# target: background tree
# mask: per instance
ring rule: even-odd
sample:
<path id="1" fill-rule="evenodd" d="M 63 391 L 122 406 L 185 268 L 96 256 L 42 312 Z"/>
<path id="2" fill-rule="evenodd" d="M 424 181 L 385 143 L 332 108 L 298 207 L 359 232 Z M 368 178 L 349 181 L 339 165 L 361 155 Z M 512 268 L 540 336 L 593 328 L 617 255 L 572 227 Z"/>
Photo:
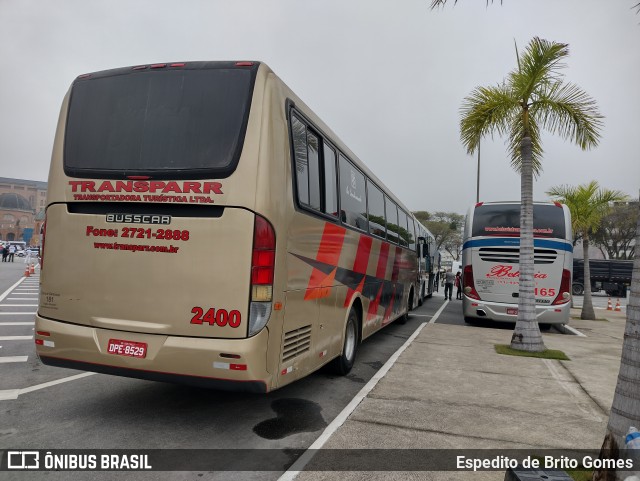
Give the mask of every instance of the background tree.
<path id="1" fill-rule="evenodd" d="M 575 143 L 584 150 L 597 145 L 602 121 L 595 102 L 587 94 L 574 84 L 563 82 L 561 70 L 565 67 L 563 63 L 569 53 L 567 44 L 552 42 L 534 37 L 521 55 L 516 51 L 518 65 L 501 84 L 491 87 L 477 87 L 463 102 L 461 109 L 461 139 L 469 154 L 473 154 L 478 147 L 482 137 L 488 134 L 508 135 L 508 146 L 512 166 L 521 174 L 521 203 L 518 316 L 511 342 L 511 348 L 537 352 L 545 350 L 535 313 L 533 227 L 533 175 L 541 170 L 542 149 L 541 142 L 541 129 L 549 131 Z"/>
<path id="2" fill-rule="evenodd" d="M 613 205 L 609 213 L 602 218 L 600 226 L 592 235 L 593 244 L 597 246 L 605 256 L 611 259 L 626 260 L 633 259 L 635 252 L 636 213 L 638 209 L 638 200 L 627 203 L 617 203 Z"/>
<path id="3" fill-rule="evenodd" d="M 445 250 L 456 260 L 458 260 L 462 241 L 461 230 L 464 224 L 464 216 L 453 212 L 438 212 L 431 214 L 425 211 L 418 211 L 413 213 L 416 217 L 433 235 L 435 240 L 436 248 L 439 251 Z"/>
<path id="4" fill-rule="evenodd" d="M 592 301 L 589 259 L 589 244 L 591 234 L 597 230 L 603 217 L 609 213 L 613 202 L 626 201 L 627 195 L 619 191 L 605 189 L 600 187 L 597 181 L 591 181 L 590 183 L 577 186 L 559 186 L 553 187 L 546 193 L 556 200 L 567 205 L 571 213 L 573 231 L 579 233 L 582 239 L 584 266 L 584 296 L 581 319 L 596 319 Z"/>

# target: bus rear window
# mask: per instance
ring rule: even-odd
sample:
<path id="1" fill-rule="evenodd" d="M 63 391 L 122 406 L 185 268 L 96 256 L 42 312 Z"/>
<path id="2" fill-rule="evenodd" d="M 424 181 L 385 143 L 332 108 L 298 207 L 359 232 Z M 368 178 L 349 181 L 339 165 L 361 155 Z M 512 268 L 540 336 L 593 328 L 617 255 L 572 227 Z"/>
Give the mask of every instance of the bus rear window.
<path id="1" fill-rule="evenodd" d="M 226 177 L 235 170 L 241 150 L 246 128 L 256 69 L 226 68 L 203 68 L 142 70 L 120 69 L 76 80 L 71 91 L 64 147 L 64 167 L 66 175 L 80 177 L 123 177 L 135 175 L 146 175 L 156 178 L 201 178 Z"/>
<path id="2" fill-rule="evenodd" d="M 500 204 L 496 205 L 484 204 L 475 208 L 473 219 L 472 236 L 520 236 L 520 204 Z M 534 204 L 533 217 L 534 237 L 566 238 L 563 209 L 553 205 L 544 205 Z"/>

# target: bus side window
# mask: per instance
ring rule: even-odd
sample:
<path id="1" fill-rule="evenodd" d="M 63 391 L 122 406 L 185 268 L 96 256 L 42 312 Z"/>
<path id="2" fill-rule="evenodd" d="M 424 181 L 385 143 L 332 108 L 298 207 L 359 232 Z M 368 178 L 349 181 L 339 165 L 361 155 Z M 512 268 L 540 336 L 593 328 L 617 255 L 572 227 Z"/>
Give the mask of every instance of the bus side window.
<path id="1" fill-rule="evenodd" d="M 341 208 L 345 213 L 345 220 L 347 224 L 362 230 L 368 231 L 368 222 L 366 218 L 367 213 L 366 206 L 365 179 L 364 175 L 355 167 L 341 154 L 339 156 L 340 182 L 340 196 Z"/>
<path id="2" fill-rule="evenodd" d="M 399 232 L 398 221 L 398 209 L 395 203 L 385 196 L 386 211 L 387 227 L 387 240 L 398 245 L 399 241 L 399 237 L 398 232 Z"/>
<path id="3" fill-rule="evenodd" d="M 337 198 L 336 154 L 334 149 L 324 142 L 324 187 L 325 197 L 324 212 L 335 217 L 338 215 Z"/>
<path id="4" fill-rule="evenodd" d="M 292 115 L 291 120 L 292 127 L 293 143 L 295 163 L 295 173 L 297 189 L 297 195 L 299 203 L 305 205 L 309 206 L 309 179 L 308 156 L 306 136 L 306 125 L 300 120 L 296 116 Z"/>
<path id="5" fill-rule="evenodd" d="M 381 190 L 369 180 L 367 182 L 367 191 L 369 222 L 370 233 L 383 239 L 386 237 L 386 225 L 384 199 L 384 196 Z"/>

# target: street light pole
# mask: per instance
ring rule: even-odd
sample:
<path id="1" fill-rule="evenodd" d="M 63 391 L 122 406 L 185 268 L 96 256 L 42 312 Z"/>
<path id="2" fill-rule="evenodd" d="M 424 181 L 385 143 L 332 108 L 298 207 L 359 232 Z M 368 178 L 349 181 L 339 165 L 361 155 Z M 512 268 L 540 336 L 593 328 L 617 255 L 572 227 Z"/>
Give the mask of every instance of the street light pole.
<path id="1" fill-rule="evenodd" d="M 479 203 L 479 199 L 480 179 L 480 143 L 478 143 L 478 149 L 477 170 L 477 190 L 476 203 Z"/>

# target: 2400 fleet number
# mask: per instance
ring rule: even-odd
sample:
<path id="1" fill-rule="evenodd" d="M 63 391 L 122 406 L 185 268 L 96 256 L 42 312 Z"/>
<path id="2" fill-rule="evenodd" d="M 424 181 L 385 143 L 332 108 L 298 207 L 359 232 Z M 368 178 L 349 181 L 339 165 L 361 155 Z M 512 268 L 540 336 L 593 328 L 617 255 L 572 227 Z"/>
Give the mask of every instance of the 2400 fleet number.
<path id="1" fill-rule="evenodd" d="M 191 324 L 202 324 L 206 323 L 212 326 L 215 325 L 222 327 L 228 326 L 236 329 L 241 323 L 241 313 L 237 310 L 228 311 L 224 309 L 209 308 L 206 312 L 203 308 L 197 306 L 192 308 L 191 313 L 195 315 L 191 318 Z"/>

